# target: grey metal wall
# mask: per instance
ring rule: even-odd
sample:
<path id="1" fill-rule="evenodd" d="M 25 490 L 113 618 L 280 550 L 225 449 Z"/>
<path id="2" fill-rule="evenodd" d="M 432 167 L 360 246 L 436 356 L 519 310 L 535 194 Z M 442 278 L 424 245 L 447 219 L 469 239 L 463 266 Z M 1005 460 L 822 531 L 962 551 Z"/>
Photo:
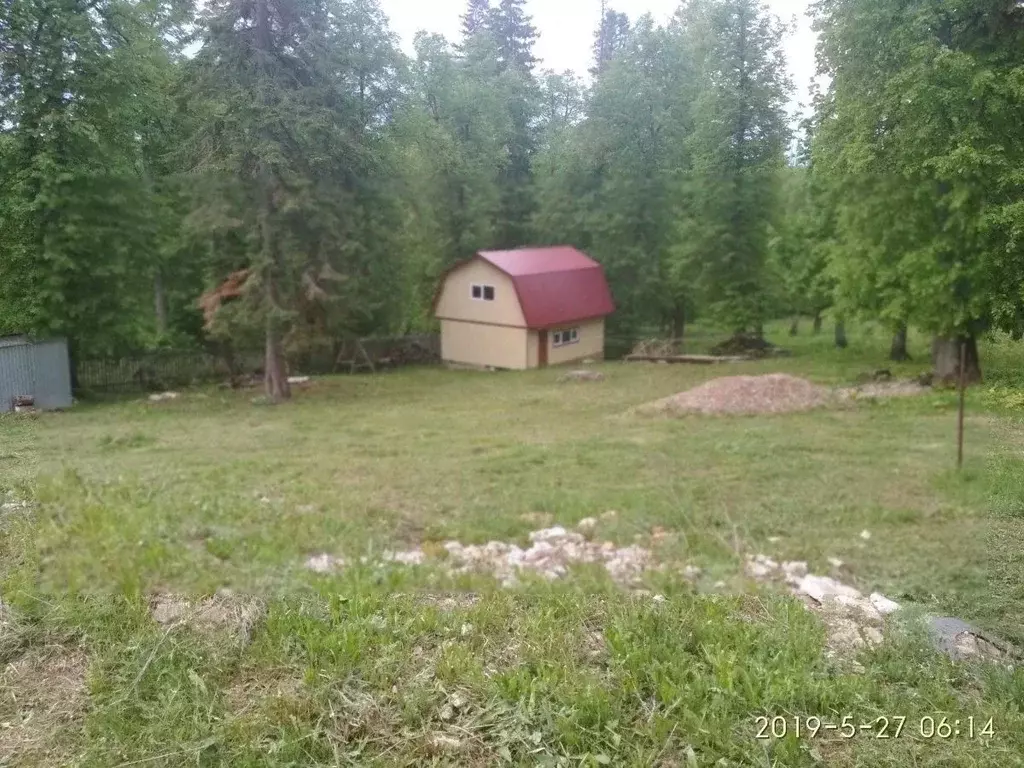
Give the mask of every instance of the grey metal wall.
<path id="1" fill-rule="evenodd" d="M 35 399 L 35 407 L 48 410 L 71 407 L 72 402 L 69 360 L 65 340 L 53 340 L 42 342 L 32 342 L 22 339 L 6 339 L 0 346 L 0 412 L 12 410 L 14 397 L 27 396 Z"/>

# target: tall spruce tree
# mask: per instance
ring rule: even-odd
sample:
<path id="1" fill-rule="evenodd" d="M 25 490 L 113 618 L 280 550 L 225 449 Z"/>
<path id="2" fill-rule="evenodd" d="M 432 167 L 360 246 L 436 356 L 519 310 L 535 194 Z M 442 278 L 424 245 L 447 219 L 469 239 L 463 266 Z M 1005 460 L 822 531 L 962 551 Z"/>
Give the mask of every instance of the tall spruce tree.
<path id="1" fill-rule="evenodd" d="M 705 310 L 738 333 L 758 333 L 766 317 L 765 266 L 779 177 L 789 136 L 785 107 L 791 87 L 787 77 L 782 48 L 784 29 L 778 19 L 753 0 L 695 0 L 677 17 L 694 57 L 699 90 L 693 105 L 694 131 L 688 142 L 693 163 L 685 178 L 677 252 Z"/>
<path id="2" fill-rule="evenodd" d="M 468 0 L 467 9 L 465 13 L 462 17 L 462 32 L 463 38 L 468 38 L 485 30 L 487 26 L 492 11 L 491 7 L 490 0 Z"/>
<path id="3" fill-rule="evenodd" d="M 630 24 L 628 16 L 611 8 L 602 0 L 600 22 L 594 36 L 595 40 L 593 47 L 594 64 L 590 70 L 591 75 L 597 77 L 605 71 L 613 58 L 627 43 L 630 30 Z"/>

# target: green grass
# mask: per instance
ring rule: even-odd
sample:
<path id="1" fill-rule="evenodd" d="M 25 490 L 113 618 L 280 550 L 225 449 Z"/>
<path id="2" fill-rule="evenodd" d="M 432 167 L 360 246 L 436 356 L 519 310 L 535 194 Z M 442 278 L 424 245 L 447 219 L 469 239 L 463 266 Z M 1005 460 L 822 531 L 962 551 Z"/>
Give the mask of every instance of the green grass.
<path id="1" fill-rule="evenodd" d="M 30 419 L 0 418 L 0 482 L 38 503 L 32 514 L 8 513 L 0 523 L 0 592 L 10 614 L 0 630 L 0 661 L 23 671 L 0 679 L 0 766 L 4 739 L 20 739 L 14 765 L 460 765 L 1024 765 L 1024 673 L 986 664 L 955 664 L 931 651 L 910 617 L 896 624 L 882 647 L 859 658 L 867 671 L 855 675 L 825 659 L 821 623 L 792 600 L 753 588 L 740 574 L 745 552 L 809 561 L 813 571 L 828 572 L 827 557 L 842 558 L 850 582 L 907 603 L 909 617 L 928 612 L 956 615 L 1015 642 L 1024 642 L 1024 467 L 1020 409 L 1012 394 L 1021 351 L 1006 341 L 988 341 L 981 354 L 996 388 L 970 392 L 965 469 L 955 472 L 955 395 L 947 393 L 783 416 L 664 419 L 627 416 L 628 409 L 721 375 L 782 370 L 834 385 L 886 365 L 884 333 L 851 328 L 851 348 L 841 351 L 805 333 L 777 339 L 795 351 L 792 358 L 723 367 L 603 364 L 604 383 L 561 385 L 557 370 L 484 374 L 427 369 L 324 379 L 281 408 L 254 406 L 250 395 L 203 389 L 159 405 L 128 399 Z M 357 566 L 330 577 L 305 570 L 304 558 L 321 551 L 357 557 L 446 539 L 519 541 L 546 521 L 567 525 L 610 510 L 619 513 L 600 527 L 600 537 L 624 544 L 664 527 L 658 558 L 704 568 L 698 588 L 668 574 L 651 574 L 649 586 L 667 596 L 662 604 L 623 591 L 593 569 L 582 569 L 563 582 L 502 590 L 484 576 L 447 576 L 442 569 Z M 267 611 L 247 642 L 228 630 L 158 625 L 149 616 L 148 596 L 161 590 L 203 596 L 225 587 L 261 599 Z M 757 715 L 840 719 L 849 713 L 858 723 L 883 715 L 909 718 L 901 738 L 755 739 Z M 64 681 L 39 692 L 35 723 L 18 726 L 27 678 L 45 679 L 47 658 L 84 654 L 82 691 Z M 923 716 L 995 721 L 995 739 L 921 738 L 917 722 Z M 65 722 L 42 713 L 53 695 L 78 704 Z M 910 350 L 922 359 L 892 369 L 905 376 L 926 368 L 925 343 L 916 337 Z"/>

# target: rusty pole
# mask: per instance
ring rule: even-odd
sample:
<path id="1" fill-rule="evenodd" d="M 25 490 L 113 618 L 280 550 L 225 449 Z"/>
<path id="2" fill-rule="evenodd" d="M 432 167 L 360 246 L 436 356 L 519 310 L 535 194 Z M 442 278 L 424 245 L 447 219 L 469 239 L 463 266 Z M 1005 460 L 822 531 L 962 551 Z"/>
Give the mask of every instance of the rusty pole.
<path id="1" fill-rule="evenodd" d="M 962 469 L 963 457 L 964 420 L 965 400 L 965 377 L 966 355 L 966 341 L 962 341 L 960 351 L 959 384 L 958 434 L 958 443 L 957 466 L 958 470 Z"/>

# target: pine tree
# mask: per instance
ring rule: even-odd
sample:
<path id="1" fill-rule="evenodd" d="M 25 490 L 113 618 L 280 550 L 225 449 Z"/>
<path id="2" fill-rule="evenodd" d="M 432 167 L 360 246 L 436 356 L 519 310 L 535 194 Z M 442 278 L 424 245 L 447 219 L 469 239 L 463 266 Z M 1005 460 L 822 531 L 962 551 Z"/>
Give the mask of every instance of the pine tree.
<path id="1" fill-rule="evenodd" d="M 538 34 L 525 10 L 525 0 L 500 0 L 498 6 L 490 11 L 490 16 L 488 25 L 497 42 L 498 48 L 498 60 L 504 70 L 510 68 L 527 74 L 531 73 L 537 60 L 533 55 L 533 46 L 537 39 Z"/>
<path id="2" fill-rule="evenodd" d="M 490 0 L 468 0 L 467 11 L 462 17 L 462 34 L 464 39 L 472 36 L 486 29 L 492 11 L 490 3 Z"/>
<path id="3" fill-rule="evenodd" d="M 780 22 L 754 0 L 704 0 L 687 6 L 679 19 L 690 38 L 700 75 L 699 92 L 693 106 L 694 132 L 689 142 L 693 164 L 684 184 L 684 204 L 677 251 L 707 311 L 738 333 L 755 333 L 766 318 L 765 266 L 768 252 L 769 233 L 788 136 L 785 107 L 790 89 L 781 47 L 783 32 Z"/>
<path id="4" fill-rule="evenodd" d="M 594 59 L 594 65 L 589 71 L 595 77 L 605 72 L 609 64 L 616 54 L 624 47 L 628 40 L 630 29 L 630 23 L 627 15 L 607 7 L 604 0 L 602 0 L 601 19 L 595 35 L 595 42 L 593 47 Z"/>

